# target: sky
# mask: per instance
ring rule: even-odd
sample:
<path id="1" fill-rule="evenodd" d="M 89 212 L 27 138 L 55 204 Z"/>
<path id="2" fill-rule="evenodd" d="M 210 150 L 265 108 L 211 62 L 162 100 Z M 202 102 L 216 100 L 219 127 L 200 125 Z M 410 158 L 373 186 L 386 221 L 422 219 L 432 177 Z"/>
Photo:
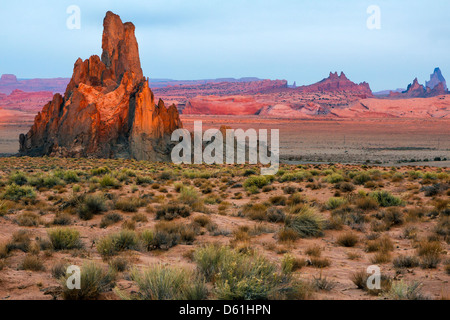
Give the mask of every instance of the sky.
<path id="1" fill-rule="evenodd" d="M 146 77 L 188 80 L 233 77 L 254 77 L 273 79 L 284 79 L 302 85 L 314 83 L 328 76 L 330 71 L 344 71 L 348 78 L 355 82 L 368 81 L 373 91 L 388 89 L 405 88 L 416 76 L 423 85 L 436 67 L 440 67 L 444 76 L 450 79 L 450 0 L 425 1 L 421 0 L 229 0 L 176 0 L 78 1 L 74 0 L 42 1 L 12 1 L 0 0 L 0 74 L 11 73 L 20 78 L 70 77 L 77 57 L 85 59 L 94 54 L 101 55 L 102 24 L 105 13 L 109 10 L 120 15 L 123 20 L 135 23 L 143 71 Z M 66 9 L 73 4 L 80 8 L 80 29 L 69 29 L 66 22 L 70 16 Z M 366 22 L 373 14 L 366 11 L 374 4 L 380 9 L 379 29 L 369 29 Z"/>

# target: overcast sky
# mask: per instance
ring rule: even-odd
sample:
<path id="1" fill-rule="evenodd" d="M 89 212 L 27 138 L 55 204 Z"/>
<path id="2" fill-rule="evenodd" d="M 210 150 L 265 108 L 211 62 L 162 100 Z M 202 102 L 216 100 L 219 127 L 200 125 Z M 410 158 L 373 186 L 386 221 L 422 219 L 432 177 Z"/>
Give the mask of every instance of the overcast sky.
<path id="1" fill-rule="evenodd" d="M 416 77 L 423 84 L 435 67 L 440 66 L 444 76 L 450 79 L 450 0 L 369 0 L 183 0 L 74 1 L 40 1 L 0 1 L 0 73 L 14 73 L 20 78 L 71 77 L 74 62 L 79 57 L 85 59 L 94 54 L 101 54 L 102 21 L 107 10 L 120 14 L 122 20 L 135 23 L 144 74 L 150 78 L 197 79 L 228 77 L 255 77 L 296 81 L 298 85 L 314 83 L 327 76 L 330 71 L 344 71 L 350 79 L 356 82 L 368 81 L 374 91 L 404 87 Z M 66 25 L 67 15 L 66 10 L 69 5 L 78 5 L 81 11 L 81 29 L 69 30 Z M 379 5 L 381 12 L 381 29 L 369 30 L 366 23 L 369 16 L 366 9 L 371 5 Z"/>

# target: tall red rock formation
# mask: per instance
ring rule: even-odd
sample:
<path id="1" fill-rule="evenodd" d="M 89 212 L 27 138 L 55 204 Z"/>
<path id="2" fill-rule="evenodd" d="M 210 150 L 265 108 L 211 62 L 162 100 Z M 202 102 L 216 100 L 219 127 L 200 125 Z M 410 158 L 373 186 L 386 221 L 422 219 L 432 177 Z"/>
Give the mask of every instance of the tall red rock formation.
<path id="1" fill-rule="evenodd" d="M 75 62 L 73 75 L 66 89 L 64 96 L 55 93 L 52 101 L 48 103 L 36 117 L 33 126 L 27 134 L 20 136 L 20 154 L 34 156 L 100 157 L 109 158 L 134 158 L 140 160 L 163 161 L 169 160 L 171 145 L 170 136 L 173 131 L 182 126 L 176 106 L 171 106 L 167 109 L 162 100 L 156 105 L 153 94 L 148 85 L 148 81 L 143 76 L 139 57 L 138 46 L 134 33 L 135 27 L 131 22 L 123 23 L 118 15 L 107 12 L 104 22 L 102 46 L 103 51 L 101 59 L 95 55 L 84 61 L 80 59 Z"/>

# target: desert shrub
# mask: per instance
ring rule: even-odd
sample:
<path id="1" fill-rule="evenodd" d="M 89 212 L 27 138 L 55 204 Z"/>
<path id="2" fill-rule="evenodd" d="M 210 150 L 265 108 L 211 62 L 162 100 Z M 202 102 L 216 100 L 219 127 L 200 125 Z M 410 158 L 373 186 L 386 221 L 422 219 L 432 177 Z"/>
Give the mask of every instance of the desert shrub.
<path id="1" fill-rule="evenodd" d="M 446 240 L 450 239 L 450 216 L 442 216 L 439 220 L 434 229 L 435 233 L 439 235 L 444 237 Z"/>
<path id="2" fill-rule="evenodd" d="M 179 217 L 187 218 L 186 217 L 190 216 L 192 210 L 190 209 L 192 208 L 187 205 L 176 203 L 172 203 L 164 205 L 163 205 L 158 208 L 156 212 L 156 218 L 159 219 L 167 220 L 169 221 Z"/>
<path id="3" fill-rule="evenodd" d="M 57 213 L 53 221 L 53 224 L 56 225 L 64 226 L 69 225 L 72 223 L 72 219 L 69 214 L 65 213 Z"/>
<path id="4" fill-rule="evenodd" d="M 363 185 L 367 182 L 371 180 L 371 178 L 369 174 L 365 172 L 361 172 L 353 178 L 353 182 L 358 185 Z"/>
<path id="5" fill-rule="evenodd" d="M 91 175 L 96 176 L 100 176 L 111 172 L 111 170 L 107 167 L 96 167 L 98 168 L 93 168 L 91 171 Z"/>
<path id="6" fill-rule="evenodd" d="M 280 222 L 284 222 L 286 217 L 284 212 L 283 211 L 279 209 L 274 207 L 270 207 L 267 211 L 267 221 L 275 223 Z"/>
<path id="7" fill-rule="evenodd" d="M 68 228 L 55 228 L 49 230 L 48 233 L 49 239 L 51 243 L 54 250 L 65 250 L 78 249 L 84 247 L 80 239 L 80 233 L 76 230 Z"/>
<path id="8" fill-rule="evenodd" d="M 143 185 L 152 184 L 154 182 L 152 178 L 150 176 L 146 176 L 138 175 L 136 177 L 136 184 L 139 185 Z"/>
<path id="9" fill-rule="evenodd" d="M 296 258 L 296 257 L 288 253 L 283 256 L 283 258 L 281 262 L 281 268 L 283 273 L 287 275 L 291 274 L 292 273 L 306 265 L 306 261 L 304 259 Z"/>
<path id="10" fill-rule="evenodd" d="M 144 249 L 148 251 L 152 250 L 152 249 L 154 245 L 154 232 L 151 230 L 143 230 L 139 235 L 139 239 Z"/>
<path id="11" fill-rule="evenodd" d="M 4 243 L 0 243 L 0 259 L 4 259 L 8 257 L 9 252 L 7 251 L 9 251 L 7 246 L 8 245 Z"/>
<path id="12" fill-rule="evenodd" d="M 330 210 L 332 210 L 342 206 L 343 205 L 347 202 L 344 198 L 336 197 L 332 197 L 327 201 L 326 206 L 326 208 Z"/>
<path id="13" fill-rule="evenodd" d="M 110 174 L 106 174 L 101 178 L 99 182 L 101 187 L 106 188 L 116 188 L 120 187 L 120 182 Z"/>
<path id="14" fill-rule="evenodd" d="M 73 183 L 81 181 L 76 171 L 70 170 L 66 170 L 68 171 L 65 171 L 62 178 L 68 183 Z"/>
<path id="15" fill-rule="evenodd" d="M 403 231 L 403 237 L 407 239 L 416 239 L 418 231 L 417 227 L 411 226 L 407 226 Z"/>
<path id="16" fill-rule="evenodd" d="M 209 216 L 205 215 L 201 215 L 194 218 L 194 222 L 201 226 L 201 227 L 205 227 L 209 224 L 211 223 L 211 218 Z"/>
<path id="17" fill-rule="evenodd" d="M 198 230 L 195 228 L 195 224 L 187 224 L 180 222 L 176 222 L 162 221 L 155 224 L 154 245 L 155 249 L 168 249 L 174 246 L 180 242 L 187 244 L 191 244 L 195 239 Z"/>
<path id="18" fill-rule="evenodd" d="M 351 278 L 352 282 L 356 285 L 358 289 L 364 290 L 367 288 L 367 284 L 368 274 L 365 270 L 361 270 L 352 274 Z"/>
<path id="19" fill-rule="evenodd" d="M 322 248 L 318 245 L 314 245 L 310 246 L 305 249 L 305 253 L 307 256 L 314 257 L 320 257 L 322 252 Z"/>
<path id="20" fill-rule="evenodd" d="M 208 294 L 208 290 L 204 281 L 199 276 L 192 272 L 179 268 L 167 267 L 159 264 L 148 267 L 148 268 L 142 271 L 134 268 L 131 274 L 131 278 L 137 285 L 139 289 L 138 293 L 126 298 L 142 300 L 203 300 L 207 298 Z"/>
<path id="21" fill-rule="evenodd" d="M 445 271 L 447 275 L 450 275 L 450 262 L 448 259 L 444 267 Z"/>
<path id="22" fill-rule="evenodd" d="M 283 192 L 286 194 L 295 194 L 299 189 L 297 187 L 290 185 L 286 185 L 288 186 L 283 187 Z"/>
<path id="23" fill-rule="evenodd" d="M 365 197 L 365 196 L 361 198 L 358 198 L 355 202 L 356 207 L 362 210 L 367 211 L 374 210 L 378 208 L 378 202 L 376 199 L 369 197 Z"/>
<path id="24" fill-rule="evenodd" d="M 132 216 L 131 220 L 134 222 L 148 222 L 147 215 L 143 213 L 136 213 Z"/>
<path id="25" fill-rule="evenodd" d="M 300 171 L 298 172 L 293 172 L 285 173 L 281 176 L 279 180 L 280 182 L 295 181 L 302 181 L 311 177 L 312 177 L 312 174 L 310 172 L 304 171 Z"/>
<path id="26" fill-rule="evenodd" d="M 115 274 L 109 270 L 105 270 L 94 263 L 88 263 L 90 264 L 85 264 L 81 267 L 80 282 L 80 289 L 69 289 L 67 286 L 67 278 L 65 277 L 60 280 L 60 282 L 63 288 L 63 293 L 62 295 L 65 300 L 92 300 L 98 298 L 100 294 L 112 290 L 115 284 Z"/>
<path id="27" fill-rule="evenodd" d="M 269 198 L 269 202 L 273 205 L 278 206 L 282 206 L 286 205 L 287 200 L 285 196 L 274 196 Z"/>
<path id="28" fill-rule="evenodd" d="M 141 199 L 137 197 L 130 197 L 126 198 L 121 198 L 116 201 L 114 205 L 115 209 L 120 210 L 126 212 L 137 212 L 138 208 L 139 208 L 145 205 L 145 202 Z"/>
<path id="29" fill-rule="evenodd" d="M 338 237 L 337 242 L 340 246 L 347 247 L 353 247 L 357 244 L 359 240 L 358 236 L 351 232 L 346 232 L 348 233 L 343 234 Z"/>
<path id="30" fill-rule="evenodd" d="M 391 239 L 387 236 L 383 236 L 383 237 L 373 240 L 368 240 L 366 246 L 366 251 L 370 253 L 371 252 L 389 252 L 393 250 L 394 249 L 394 245 Z"/>
<path id="31" fill-rule="evenodd" d="M 289 196 L 287 203 L 288 204 L 292 206 L 300 204 L 305 203 L 307 202 L 306 198 L 300 193 L 294 193 Z"/>
<path id="32" fill-rule="evenodd" d="M 193 258 L 197 265 L 199 272 L 201 272 L 207 281 L 213 281 L 216 274 L 220 272 L 221 265 L 225 259 L 229 259 L 232 254 L 228 247 L 222 246 L 218 244 L 209 244 L 197 250 L 194 253 Z"/>
<path id="33" fill-rule="evenodd" d="M 107 228 L 107 227 L 123 220 L 123 218 L 119 213 L 113 212 L 111 213 L 109 213 L 102 217 L 100 224 L 100 227 L 103 228 Z"/>
<path id="34" fill-rule="evenodd" d="M 288 229 L 284 228 L 285 229 L 280 230 L 277 235 L 278 235 L 278 240 L 281 242 L 289 242 L 297 240 L 299 237 L 298 233 L 292 229 Z"/>
<path id="35" fill-rule="evenodd" d="M 401 255 L 399 256 L 393 260 L 393 264 L 395 268 L 399 269 L 406 268 L 413 268 L 419 266 L 419 260 L 417 257 L 411 256 L 403 256 Z"/>
<path id="36" fill-rule="evenodd" d="M 441 259 L 440 256 L 442 251 L 442 247 L 439 241 L 422 241 L 418 243 L 417 249 L 417 253 L 420 257 L 420 266 L 424 269 L 432 269 L 436 268 L 439 263 Z"/>
<path id="37" fill-rule="evenodd" d="M 330 280 L 326 277 L 323 276 L 321 272 L 320 275 L 318 277 L 314 276 L 312 282 L 313 287 L 317 290 L 327 291 L 331 291 L 337 284 L 335 281 L 331 280 Z"/>
<path id="38" fill-rule="evenodd" d="M 176 246 L 180 241 L 180 235 L 177 233 L 170 233 L 166 231 L 156 231 L 154 234 L 151 244 L 151 250 L 157 249 L 166 250 L 170 249 L 172 247 Z"/>
<path id="39" fill-rule="evenodd" d="M 44 271 L 45 267 L 42 261 L 37 255 L 31 254 L 27 254 L 21 264 L 21 268 L 24 270 L 37 271 Z"/>
<path id="40" fill-rule="evenodd" d="M 326 177 L 326 181 L 329 183 L 335 184 L 341 182 L 345 180 L 343 176 L 340 174 L 336 173 L 332 173 L 332 174 Z"/>
<path id="41" fill-rule="evenodd" d="M 96 194 L 92 195 L 89 195 L 83 198 L 79 204 L 77 209 L 79 217 L 84 220 L 88 220 L 92 219 L 93 215 L 99 214 L 107 210 L 106 201 L 104 195 L 100 194 Z"/>
<path id="42" fill-rule="evenodd" d="M 312 237 L 317 237 L 322 235 L 324 230 L 325 222 L 324 218 L 320 215 L 313 212 L 303 212 L 305 213 L 293 214 L 289 215 L 286 219 L 285 223 L 285 227 L 293 230 L 297 233 L 299 237 L 303 238 Z"/>
<path id="43" fill-rule="evenodd" d="M 24 252 L 28 252 L 30 248 L 31 242 L 30 237 L 30 233 L 26 230 L 20 230 L 13 233 L 12 238 L 6 245 L 6 249 L 7 253 L 8 253 L 14 250 L 20 250 Z"/>
<path id="44" fill-rule="evenodd" d="M 331 261 L 327 258 L 315 257 L 311 257 L 310 260 L 311 267 L 312 266 L 316 268 L 325 268 L 331 265 Z"/>
<path id="45" fill-rule="evenodd" d="M 256 220 L 261 221 L 267 220 L 267 207 L 263 204 L 258 203 L 252 204 L 248 203 L 250 204 L 247 204 L 243 207 L 242 212 L 246 217 L 252 220 Z"/>
<path id="46" fill-rule="evenodd" d="M 430 186 L 424 186 L 419 190 L 424 192 L 425 196 L 429 197 L 433 197 L 438 195 L 441 194 L 446 191 L 449 187 L 447 184 L 443 184 L 439 183 L 438 184 L 434 184 Z"/>
<path id="47" fill-rule="evenodd" d="M 64 181 L 59 178 L 56 174 L 48 174 L 44 175 L 40 174 L 29 179 L 29 184 L 34 187 L 38 189 L 43 188 L 52 188 L 56 186 L 60 186 L 64 185 Z"/>
<path id="48" fill-rule="evenodd" d="M 214 261 L 214 266 L 211 268 L 207 268 L 209 277 L 215 279 L 214 288 L 215 293 L 218 299 L 229 300 L 257 300 L 268 299 L 272 293 L 276 290 L 280 283 L 280 276 L 276 271 L 276 266 L 261 256 L 254 253 L 243 253 L 226 247 L 217 255 L 217 246 L 210 247 L 210 246 L 198 249 L 194 254 L 195 261 L 202 261 L 204 266 L 204 261 Z M 201 266 L 199 270 L 205 270 Z"/>
<path id="49" fill-rule="evenodd" d="M 35 199 L 36 197 L 36 193 L 34 189 L 34 188 L 27 186 L 20 186 L 16 184 L 12 184 L 7 186 L 1 195 L 0 194 L 1 199 L 8 200 L 16 201 L 24 199 L 27 200 Z"/>
<path id="50" fill-rule="evenodd" d="M 194 211 L 200 211 L 200 212 L 204 210 L 204 204 L 202 200 L 201 201 L 200 196 L 196 189 L 192 187 L 182 187 L 180 191 L 178 198 L 178 201 L 183 204 L 190 206 Z"/>
<path id="51" fill-rule="evenodd" d="M 387 210 L 383 212 L 382 217 L 383 220 L 387 225 L 392 226 L 398 226 L 403 224 L 404 223 L 404 219 L 403 214 L 398 208 L 388 208 Z"/>
<path id="52" fill-rule="evenodd" d="M 419 282 L 413 282 L 409 284 L 401 280 L 392 283 L 390 290 L 386 294 L 386 298 L 390 300 L 428 300 L 428 298 L 422 293 L 421 288 L 422 284 Z"/>
<path id="53" fill-rule="evenodd" d="M 390 252 L 386 251 L 379 251 L 381 252 L 376 252 L 371 259 L 371 263 L 376 264 L 382 264 L 387 263 L 391 261 L 391 256 Z"/>
<path id="54" fill-rule="evenodd" d="M 399 206 L 403 204 L 403 201 L 399 198 L 394 196 L 387 191 L 376 191 L 369 194 L 369 196 L 373 198 L 377 201 L 380 206 L 385 207 Z"/>
<path id="55" fill-rule="evenodd" d="M 27 184 L 28 182 L 28 178 L 26 174 L 20 171 L 16 171 L 8 177 L 8 184 L 15 184 L 19 186 L 22 186 Z"/>
<path id="56" fill-rule="evenodd" d="M 343 191 L 344 192 L 350 192 L 354 190 L 355 190 L 355 186 L 352 183 L 348 182 L 344 182 L 339 185 L 339 190 Z"/>
<path id="57" fill-rule="evenodd" d="M 416 208 L 411 208 L 407 210 L 407 215 L 406 219 L 409 221 L 416 221 L 424 217 L 428 212 L 429 211 L 425 208 L 421 208 L 420 207 Z"/>
<path id="58" fill-rule="evenodd" d="M 60 279 L 66 275 L 67 269 L 69 266 L 69 264 L 67 263 L 61 262 L 57 262 L 52 266 L 51 271 L 52 277 L 55 279 Z"/>
<path id="59" fill-rule="evenodd" d="M 39 226 L 39 225 L 41 222 L 40 216 L 38 214 L 31 212 L 24 212 L 17 216 L 16 221 L 19 226 L 31 227 L 35 226 Z"/>
<path id="60" fill-rule="evenodd" d="M 419 256 L 434 255 L 439 255 L 442 251 L 442 245 L 437 241 L 422 241 L 418 243 L 417 252 Z"/>
<path id="61" fill-rule="evenodd" d="M 128 268 L 128 261 L 126 258 L 120 257 L 115 257 L 109 261 L 109 264 L 110 268 L 116 272 L 123 272 L 127 270 Z"/>
<path id="62" fill-rule="evenodd" d="M 306 204 L 298 204 L 296 205 L 290 206 L 288 210 L 289 213 L 294 215 L 303 214 L 314 214 L 315 212 L 315 210 L 310 206 Z"/>
<path id="63" fill-rule="evenodd" d="M 251 176 L 245 180 L 243 185 L 246 191 L 254 190 L 251 188 L 255 188 L 260 189 L 269 184 L 272 181 L 266 176 Z"/>
<path id="64" fill-rule="evenodd" d="M 420 263 L 421 268 L 426 269 L 436 269 L 441 260 L 440 256 L 438 255 L 426 255 L 421 258 Z"/>
<path id="65" fill-rule="evenodd" d="M 100 239 L 97 243 L 97 249 L 98 253 L 104 257 L 107 257 L 116 255 L 120 252 L 126 250 L 132 250 L 137 249 L 138 242 L 138 238 L 135 232 L 127 229 L 124 229 L 117 233 L 110 234 Z"/>

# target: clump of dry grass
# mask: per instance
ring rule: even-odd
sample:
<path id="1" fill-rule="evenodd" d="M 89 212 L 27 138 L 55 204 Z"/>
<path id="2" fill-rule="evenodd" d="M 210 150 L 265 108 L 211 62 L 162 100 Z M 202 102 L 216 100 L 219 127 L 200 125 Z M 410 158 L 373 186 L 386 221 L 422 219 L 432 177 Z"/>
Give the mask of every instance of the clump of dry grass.
<path id="1" fill-rule="evenodd" d="M 351 232 L 347 232 L 339 236 L 337 240 L 337 244 L 344 247 L 353 247 L 358 243 L 359 239 L 359 237 L 355 234 Z"/>
<path id="2" fill-rule="evenodd" d="M 41 259 L 36 255 L 32 254 L 27 254 L 21 264 L 21 268 L 25 270 L 36 271 L 44 271 L 45 267 Z"/>

